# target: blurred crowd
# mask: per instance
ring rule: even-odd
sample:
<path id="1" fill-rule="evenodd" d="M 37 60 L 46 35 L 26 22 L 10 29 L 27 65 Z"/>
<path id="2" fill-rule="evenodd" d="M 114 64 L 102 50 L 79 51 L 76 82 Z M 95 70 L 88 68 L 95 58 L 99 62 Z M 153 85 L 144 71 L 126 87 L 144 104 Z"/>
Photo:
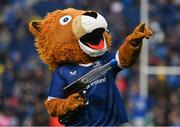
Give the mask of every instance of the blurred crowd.
<path id="1" fill-rule="evenodd" d="M 32 35 L 28 31 L 28 23 L 31 19 L 44 17 L 49 12 L 51 12 L 57 9 L 62 9 L 70 7 L 88 10 L 95 10 L 102 14 L 108 20 L 109 29 L 112 34 L 112 40 L 113 44 L 112 49 L 115 50 L 120 45 L 121 45 L 127 35 L 132 32 L 133 28 L 140 22 L 140 4 L 139 0 L 82 0 L 2 0 L 0 2 L 0 126 L 15 125 L 24 125 L 28 126 L 35 125 L 49 125 L 49 117 L 44 107 L 43 103 L 46 98 L 51 75 L 51 73 L 48 69 L 39 59 L 34 47 Z M 139 96 L 139 65 L 138 63 L 132 68 L 119 73 L 116 80 L 119 91 L 120 91 L 128 112 L 130 121 L 136 125 L 142 121 L 138 118 L 143 118 L 146 114 L 145 125 L 180 125 L 180 75 L 150 75 L 148 79 L 149 85 L 149 93 L 148 98 L 145 99 Z M 149 65 L 154 66 L 162 65 L 163 66 L 180 66 L 180 2 L 179 0 L 149 0 L 150 12 L 150 26 L 155 34 L 149 42 Z"/>

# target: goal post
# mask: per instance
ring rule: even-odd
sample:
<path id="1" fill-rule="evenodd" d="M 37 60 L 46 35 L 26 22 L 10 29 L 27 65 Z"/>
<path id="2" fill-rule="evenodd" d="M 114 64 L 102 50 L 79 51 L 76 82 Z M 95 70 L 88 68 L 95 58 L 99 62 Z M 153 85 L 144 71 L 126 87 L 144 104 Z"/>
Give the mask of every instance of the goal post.
<path id="1" fill-rule="evenodd" d="M 144 98 L 143 101 L 139 102 L 145 105 L 147 97 L 148 97 L 148 76 L 151 75 L 180 75 L 180 66 L 149 66 L 149 43 L 147 39 L 145 39 L 143 40 L 143 44 L 142 51 L 140 56 L 139 73 L 139 90 L 140 98 Z M 149 25 L 149 0 L 140 0 L 140 20 L 145 22 L 148 27 Z M 137 122 L 137 124 L 135 123 L 137 125 L 146 125 L 146 112 L 143 119 L 143 117 L 137 119 L 135 122 Z"/>
<path id="2" fill-rule="evenodd" d="M 139 64 L 140 71 L 139 75 L 140 81 L 139 79 L 140 85 L 140 96 L 147 97 L 148 95 L 148 78 L 147 74 L 146 74 L 144 69 L 146 69 L 148 72 L 148 67 L 147 67 L 149 62 L 148 59 L 149 53 L 148 55 L 148 50 L 149 44 L 147 39 L 144 39 L 144 41 L 141 54 L 140 57 L 140 66 Z M 148 0 L 140 0 L 140 20 L 146 23 L 146 25 L 149 25 L 149 7 Z"/>

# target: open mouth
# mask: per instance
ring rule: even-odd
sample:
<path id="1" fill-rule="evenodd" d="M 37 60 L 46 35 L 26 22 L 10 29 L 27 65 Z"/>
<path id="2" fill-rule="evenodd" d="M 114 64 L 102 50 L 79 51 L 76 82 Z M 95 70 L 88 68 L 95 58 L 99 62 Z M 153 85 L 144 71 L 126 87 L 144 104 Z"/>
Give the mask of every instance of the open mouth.
<path id="1" fill-rule="evenodd" d="M 104 40 L 103 33 L 105 30 L 104 28 L 99 28 L 92 31 L 92 32 L 85 35 L 80 38 L 81 43 L 82 43 L 87 46 L 91 48 L 96 50 L 100 50 L 104 48 L 105 44 Z"/>

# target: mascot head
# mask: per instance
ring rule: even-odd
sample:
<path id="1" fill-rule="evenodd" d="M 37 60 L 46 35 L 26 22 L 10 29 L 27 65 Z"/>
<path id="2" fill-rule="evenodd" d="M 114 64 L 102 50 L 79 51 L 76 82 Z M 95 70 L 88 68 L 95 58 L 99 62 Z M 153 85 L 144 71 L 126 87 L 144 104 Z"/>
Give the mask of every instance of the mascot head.
<path id="1" fill-rule="evenodd" d="M 85 63 L 83 64 L 89 63 L 95 60 L 102 55 L 109 49 L 111 45 L 110 38 L 111 38 L 107 31 L 107 22 L 103 16 L 98 13 L 94 11 L 90 11 L 78 10 L 70 8 L 63 10 L 58 10 L 48 14 L 44 19 L 40 20 L 34 20 L 29 23 L 29 29 L 31 33 L 35 36 L 35 45 L 41 59 L 44 63 L 48 64 L 51 69 L 55 69 L 58 64 L 74 64 Z"/>

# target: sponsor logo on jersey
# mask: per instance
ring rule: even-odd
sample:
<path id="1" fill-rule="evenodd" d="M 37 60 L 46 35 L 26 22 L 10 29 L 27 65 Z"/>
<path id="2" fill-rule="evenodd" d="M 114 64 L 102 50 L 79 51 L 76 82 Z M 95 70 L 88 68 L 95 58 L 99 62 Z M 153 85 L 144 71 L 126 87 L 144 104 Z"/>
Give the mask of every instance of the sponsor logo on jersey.
<path id="1" fill-rule="evenodd" d="M 105 77 L 98 79 L 94 81 L 89 85 L 87 86 L 87 90 L 88 89 L 96 85 L 106 82 L 106 77 Z"/>

